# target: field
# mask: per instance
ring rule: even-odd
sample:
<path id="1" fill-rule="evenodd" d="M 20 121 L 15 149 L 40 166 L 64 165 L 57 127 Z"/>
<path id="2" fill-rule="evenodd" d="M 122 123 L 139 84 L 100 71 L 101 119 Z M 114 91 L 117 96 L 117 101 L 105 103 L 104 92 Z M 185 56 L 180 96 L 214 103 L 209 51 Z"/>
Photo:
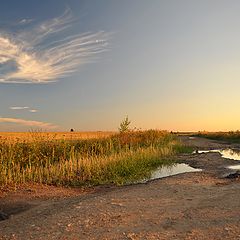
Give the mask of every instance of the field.
<path id="1" fill-rule="evenodd" d="M 192 134 L 195 136 L 202 137 L 215 140 L 224 141 L 231 143 L 240 143 L 240 131 L 236 131 L 222 132 L 207 132 L 203 131 L 205 132 L 199 132 L 196 134 Z"/>
<path id="2" fill-rule="evenodd" d="M 100 131 L 92 132 L 44 132 L 38 131 L 40 132 L 34 131 L 31 131 L 27 132 L 0 132 L 0 141 L 21 142 L 28 142 L 37 141 L 38 139 L 43 140 L 75 140 L 84 139 L 101 138 L 108 137 L 114 134 L 115 132 Z"/>
<path id="3" fill-rule="evenodd" d="M 137 239 L 159 239 L 218 240 L 225 239 L 238 240 L 240 235 L 239 223 L 240 201 L 240 179 L 224 177 L 228 171 L 225 166 L 237 164 L 235 160 L 221 158 L 219 153 L 207 153 L 205 154 L 181 154 L 175 157 L 179 162 L 188 164 L 192 167 L 204 169 L 200 172 L 186 173 L 160 179 L 141 184 L 132 184 L 125 186 L 98 186 L 89 188 L 83 187 L 59 187 L 42 184 L 24 184 L 18 187 L 13 191 L 0 191 L 0 239 Z M 148 131 L 131 134 L 117 135 L 108 138 L 104 143 L 116 138 L 123 143 L 131 143 L 132 150 L 120 150 L 121 155 L 126 157 L 125 152 L 135 157 L 130 161 L 128 157 L 123 160 L 117 152 L 117 145 L 111 146 L 115 153 L 119 157 L 119 161 L 112 161 L 114 154 L 109 154 L 102 163 L 102 170 L 98 170 L 99 162 L 95 161 L 91 162 L 92 157 L 86 158 L 89 168 L 89 180 L 82 183 L 93 184 L 93 179 L 104 180 L 110 183 L 122 179 L 124 174 L 126 178 L 132 177 L 137 173 L 145 174 L 146 170 L 159 164 L 171 164 L 172 154 L 184 149 L 175 138 L 177 136 L 164 132 Z M 190 138 L 186 135 L 178 137 L 184 144 L 192 146 L 198 149 L 223 149 L 232 145 L 203 138 Z M 162 155 L 158 155 L 158 160 L 153 162 L 154 158 L 149 158 L 152 154 L 147 145 L 148 141 L 154 144 L 156 150 L 162 151 Z M 141 160 L 136 150 L 145 152 Z M 79 176 L 86 176 L 85 168 L 79 168 L 84 170 Z M 96 172 L 102 173 L 102 178 L 97 177 Z M 97 141 L 99 144 L 99 139 L 93 139 L 91 145 Z M 155 144 L 154 138 L 159 140 L 159 145 Z M 133 171 L 134 166 L 133 176 L 126 174 Z M 65 179 L 60 175 L 58 179 Z M 145 144 L 139 147 L 139 143 Z M 101 159 L 96 156 L 95 160 Z"/>
<path id="4" fill-rule="evenodd" d="M 176 136 L 165 131 L 150 130 L 146 131 L 132 131 L 124 133 L 103 132 L 81 133 L 76 132 L 68 133 L 45 133 L 41 132 L 19 133 L 1 133 L 0 150 L 0 186 L 16 185 L 26 183 L 40 183 L 54 185 L 66 185 L 71 186 L 109 184 L 109 183 L 120 184 L 134 181 L 148 177 L 154 169 L 161 165 L 173 163 L 172 156 L 177 153 L 188 150 L 176 138 Z"/>

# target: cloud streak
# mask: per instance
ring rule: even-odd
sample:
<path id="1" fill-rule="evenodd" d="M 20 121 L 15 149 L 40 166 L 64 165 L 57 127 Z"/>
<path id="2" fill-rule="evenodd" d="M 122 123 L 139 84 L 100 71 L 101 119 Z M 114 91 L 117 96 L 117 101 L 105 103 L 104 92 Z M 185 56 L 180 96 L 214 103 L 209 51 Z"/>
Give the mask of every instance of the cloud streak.
<path id="1" fill-rule="evenodd" d="M 32 19 L 21 19 L 18 23 L 18 24 L 22 24 L 21 25 L 30 23 L 34 20 Z"/>
<path id="2" fill-rule="evenodd" d="M 34 121 L 22 119 L 16 118 L 4 118 L 0 117 L 0 123 L 11 123 L 18 124 L 31 127 L 36 127 L 44 129 L 55 129 L 59 126 L 53 125 L 54 124 L 38 121 Z"/>
<path id="3" fill-rule="evenodd" d="M 38 112 L 38 110 L 34 109 L 30 109 L 29 112 L 34 113 Z"/>
<path id="4" fill-rule="evenodd" d="M 15 110 L 27 110 L 32 113 L 35 113 L 39 111 L 36 109 L 31 109 L 30 107 L 26 106 L 13 106 L 8 109 Z"/>
<path id="5" fill-rule="evenodd" d="M 9 108 L 12 110 L 21 110 L 28 109 L 30 108 L 26 106 L 22 107 L 14 106 Z"/>
<path id="6" fill-rule="evenodd" d="M 49 20 L 29 28 L 24 28 L 22 32 L 13 33 L 0 30 L 0 83 L 47 83 L 56 81 L 61 78 L 65 77 L 76 71 L 81 65 L 93 61 L 95 56 L 100 53 L 106 51 L 110 35 L 102 31 L 93 33 L 88 33 L 72 35 L 68 36 L 64 35 L 64 30 L 67 30 L 72 25 L 74 20 L 69 9 L 62 16 Z"/>

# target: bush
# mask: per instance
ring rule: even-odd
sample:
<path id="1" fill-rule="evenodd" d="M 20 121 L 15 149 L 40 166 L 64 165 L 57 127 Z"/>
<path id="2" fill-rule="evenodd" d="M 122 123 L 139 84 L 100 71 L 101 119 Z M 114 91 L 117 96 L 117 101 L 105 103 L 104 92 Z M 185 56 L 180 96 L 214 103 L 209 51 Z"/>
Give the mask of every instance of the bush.
<path id="1" fill-rule="evenodd" d="M 128 116 L 120 123 L 120 127 L 118 128 L 120 133 L 124 133 L 130 131 L 130 127 L 131 121 L 129 121 Z"/>

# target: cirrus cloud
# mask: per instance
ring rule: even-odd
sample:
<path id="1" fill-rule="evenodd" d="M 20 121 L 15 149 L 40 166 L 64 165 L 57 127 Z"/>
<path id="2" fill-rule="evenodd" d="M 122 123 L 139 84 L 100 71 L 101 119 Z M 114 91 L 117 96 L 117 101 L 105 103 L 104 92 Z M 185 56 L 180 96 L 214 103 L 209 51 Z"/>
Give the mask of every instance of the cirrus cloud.
<path id="1" fill-rule="evenodd" d="M 8 109 L 15 110 L 28 110 L 28 112 L 35 113 L 39 111 L 36 109 L 31 109 L 30 107 L 26 106 L 13 106 Z"/>
<path id="2" fill-rule="evenodd" d="M 38 110 L 36 109 L 30 109 L 29 112 L 34 113 L 38 112 Z"/>
<path id="3" fill-rule="evenodd" d="M 8 118 L 0 117 L 0 123 L 11 123 L 18 124 L 31 127 L 36 127 L 46 129 L 54 129 L 58 128 L 58 126 L 51 123 L 49 123 L 38 121 L 27 120 L 23 119 L 15 118 Z"/>
<path id="4" fill-rule="evenodd" d="M 107 50 L 109 34 L 102 31 L 93 33 L 93 32 L 66 36 L 63 31 L 72 26 L 74 20 L 69 9 L 62 16 L 40 23 L 32 27 L 26 28 L 19 32 L 0 31 L 0 83 L 48 83 L 67 76 L 77 70 L 79 66 L 92 61 L 95 55 Z"/>
<path id="5" fill-rule="evenodd" d="M 9 108 L 12 110 L 21 110 L 28 109 L 30 108 L 26 106 L 22 107 L 18 106 L 14 106 Z"/>
<path id="6" fill-rule="evenodd" d="M 34 20 L 32 19 L 30 19 L 24 18 L 26 19 L 22 19 L 17 23 L 19 24 L 23 24 L 21 25 L 30 23 Z"/>

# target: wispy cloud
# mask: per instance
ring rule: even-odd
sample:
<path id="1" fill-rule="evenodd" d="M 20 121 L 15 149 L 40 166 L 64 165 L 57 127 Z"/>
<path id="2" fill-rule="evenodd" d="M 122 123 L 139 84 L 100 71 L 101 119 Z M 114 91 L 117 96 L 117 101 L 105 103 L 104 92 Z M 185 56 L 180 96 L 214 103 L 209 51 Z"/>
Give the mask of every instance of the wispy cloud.
<path id="1" fill-rule="evenodd" d="M 14 33 L 7 31 L 0 31 L 0 83 L 46 83 L 55 81 L 68 75 L 77 70 L 79 66 L 92 61 L 95 55 L 104 51 L 107 49 L 109 34 L 102 31 L 93 33 L 88 33 L 64 36 L 63 32 L 72 25 L 74 20 L 69 9 L 62 16 L 43 22 L 31 28 L 26 28 L 21 32 Z M 61 37 L 58 35 L 61 31 Z"/>
<path id="2" fill-rule="evenodd" d="M 35 109 L 30 109 L 29 112 L 34 113 L 39 111 Z"/>
<path id="3" fill-rule="evenodd" d="M 24 18 L 26 19 L 22 19 L 17 23 L 23 25 L 24 24 L 28 24 L 32 22 L 34 20 L 32 19 Z"/>
<path id="4" fill-rule="evenodd" d="M 32 113 L 35 113 L 39 111 L 36 109 L 31 109 L 30 107 L 26 106 L 11 106 L 13 107 L 9 107 L 9 109 L 14 110 L 27 110 Z"/>
<path id="5" fill-rule="evenodd" d="M 0 117 L 0 123 L 11 123 L 18 124 L 31 127 L 36 127 L 46 129 L 55 129 L 59 126 L 54 125 L 50 123 L 42 122 L 38 121 L 34 121 L 22 119 L 16 118 L 6 118 Z"/>
<path id="6" fill-rule="evenodd" d="M 10 107 L 10 109 L 15 110 L 21 110 L 28 109 L 30 108 L 26 106 L 22 107 L 16 106 L 12 106 L 14 107 Z"/>

